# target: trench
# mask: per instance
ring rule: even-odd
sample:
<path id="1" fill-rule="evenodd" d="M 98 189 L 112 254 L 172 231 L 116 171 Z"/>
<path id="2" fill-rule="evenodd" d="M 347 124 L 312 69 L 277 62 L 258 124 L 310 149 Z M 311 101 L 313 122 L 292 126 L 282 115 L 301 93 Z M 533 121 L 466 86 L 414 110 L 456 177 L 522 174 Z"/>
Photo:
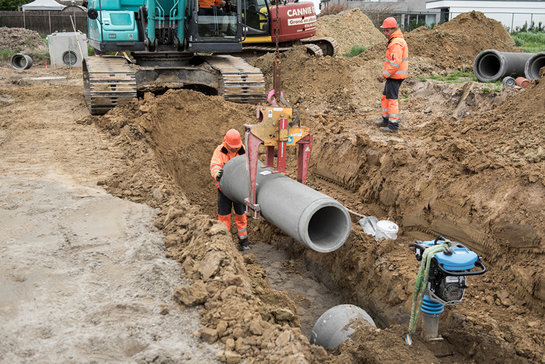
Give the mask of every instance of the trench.
<path id="1" fill-rule="evenodd" d="M 404 331 L 408 324 L 410 308 L 406 304 L 411 301 L 413 286 L 408 277 L 415 276 L 419 265 L 407 245 L 415 240 L 432 240 L 440 233 L 470 247 L 463 234 L 458 237 L 452 235 L 457 221 L 442 220 L 434 226 L 427 225 L 426 209 L 419 211 L 410 205 L 395 208 L 401 232 L 397 240 L 376 242 L 361 231 L 361 227 L 353 220 L 351 235 L 343 247 L 334 252 L 325 254 L 317 253 L 305 248 L 273 227 L 267 221 L 249 219 L 249 235 L 252 249 L 244 255 L 253 255 L 257 264 L 264 268 L 270 287 L 284 292 L 296 304 L 303 334 L 308 337 L 317 318 L 328 309 L 342 303 L 354 304 L 365 310 L 373 319 L 379 328 L 386 329 L 400 325 Z M 172 93 L 161 96 L 161 110 L 151 114 L 155 119 L 164 121 L 145 125 L 159 165 L 178 185 L 193 206 L 198 206 L 202 214 L 216 218 L 216 191 L 207 168 L 212 152 L 222 138 L 226 128 L 239 128 L 244 123 L 254 121 L 248 115 L 254 109 L 225 104 L 219 99 L 185 93 Z M 352 161 L 363 161 L 369 170 L 397 162 L 387 158 L 380 161 L 376 155 L 384 146 L 377 143 L 360 144 L 358 140 L 352 142 L 342 135 L 338 137 L 329 135 L 327 148 L 317 142 L 316 150 L 321 157 L 310 172 L 309 186 L 336 199 L 349 208 L 356 210 L 354 204 L 363 204 L 371 210 L 361 211 L 384 219 L 393 209 L 387 205 L 395 198 L 387 185 L 370 186 L 364 201 L 356 191 L 363 182 L 362 165 Z M 478 326 L 466 332 L 456 315 L 465 306 L 464 302 L 445 313 L 440 322 L 440 332 L 455 332 L 440 343 L 425 344 L 440 362 L 461 362 L 484 357 L 509 358 L 506 348 L 500 350 L 487 344 L 497 339 L 494 335 L 489 335 Z M 184 103 L 188 105 L 184 113 L 198 115 L 192 124 L 181 124 L 178 117 L 169 119 L 168 110 L 172 110 Z M 431 201 L 435 209 L 443 208 L 447 214 L 455 205 L 447 200 Z M 207 115 L 193 99 L 204 102 L 211 111 Z M 334 168 L 331 163 L 336 160 L 344 160 L 344 168 Z M 480 353 L 468 352 L 465 348 L 479 346 Z M 206 134 L 202 126 L 194 127 L 199 121 L 205 124 Z M 494 289 L 490 279 L 489 292 Z"/>
<path id="2" fill-rule="evenodd" d="M 303 335 L 310 339 L 315 323 L 324 312 L 335 306 L 343 304 L 352 304 L 360 307 L 370 315 L 378 328 L 384 329 L 396 325 L 408 326 L 409 314 L 399 305 L 381 305 L 376 302 L 384 302 L 384 297 L 364 290 L 361 286 L 351 285 L 354 281 L 349 280 L 345 282 L 339 281 L 339 274 L 344 275 L 350 267 L 339 266 L 332 271 L 328 254 L 339 256 L 339 251 L 327 254 L 314 252 L 287 236 L 263 219 L 253 220 L 249 217 L 249 236 L 251 243 L 251 249 L 240 254 L 255 256 L 255 263 L 264 268 L 270 288 L 283 292 L 295 303 L 301 324 L 300 328 Z M 459 362 L 467 358 L 459 352 L 457 346 L 445 340 L 428 343 L 428 348 L 442 363 Z M 424 240 L 434 240 L 433 236 L 422 233 L 413 233 L 399 240 L 406 247 L 406 242 L 412 242 L 417 239 Z M 199 205 L 202 201 L 192 200 L 193 204 L 198 205 L 211 216 L 215 216 L 210 205 Z M 265 241 L 259 233 L 262 228 L 275 230 Z M 360 230 L 359 224 L 353 222 L 351 235 Z M 406 250 L 407 258 L 416 262 L 412 251 Z M 372 265 L 375 257 L 369 256 L 366 264 Z M 337 353 L 336 349 L 327 349 L 333 354 Z M 369 277 L 370 280 L 379 280 L 375 277 Z M 235 236 L 234 227 L 230 232 Z"/>

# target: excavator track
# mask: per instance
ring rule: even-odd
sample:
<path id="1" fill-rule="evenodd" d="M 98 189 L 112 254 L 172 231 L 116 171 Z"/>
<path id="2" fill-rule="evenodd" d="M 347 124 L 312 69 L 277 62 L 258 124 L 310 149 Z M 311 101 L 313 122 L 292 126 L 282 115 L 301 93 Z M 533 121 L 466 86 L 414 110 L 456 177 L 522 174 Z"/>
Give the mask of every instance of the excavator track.
<path id="1" fill-rule="evenodd" d="M 304 45 L 313 44 L 321 48 L 322 52 L 324 56 L 329 56 L 333 57 L 339 55 L 339 46 L 337 42 L 334 38 L 328 37 L 320 37 L 322 38 L 317 38 L 305 39 L 301 41 Z"/>
<path id="2" fill-rule="evenodd" d="M 219 87 L 218 94 L 224 97 L 225 100 L 240 103 L 256 103 L 264 101 L 266 96 L 264 78 L 262 72 L 257 68 L 250 65 L 240 58 L 227 55 L 218 55 L 207 58 L 206 61 L 211 67 L 220 72 L 221 78 L 219 81 Z"/>
<path id="3" fill-rule="evenodd" d="M 208 56 L 202 65 L 187 66 L 179 59 L 160 56 L 152 59 L 151 64 L 156 66 L 129 64 L 124 57 L 89 57 L 84 60 L 83 68 L 84 88 L 84 95 L 91 114 L 96 115 L 104 114 L 116 106 L 128 103 L 132 98 L 137 97 L 138 85 L 142 88 L 155 83 L 158 79 L 169 80 L 170 87 L 182 88 L 188 85 L 198 85 L 199 76 L 203 76 L 201 80 L 203 85 L 217 90 L 218 95 L 223 96 L 225 100 L 240 103 L 256 103 L 263 102 L 266 98 L 264 77 L 259 69 L 248 64 L 243 59 L 227 55 Z M 181 74 L 176 72 L 183 70 Z M 164 64 L 168 61 L 169 65 Z"/>
<path id="4" fill-rule="evenodd" d="M 103 114 L 116 106 L 128 103 L 133 98 L 137 96 L 137 88 L 135 75 L 134 71 L 123 57 L 103 56 L 101 57 L 89 57 L 84 59 L 83 66 L 84 94 L 89 110 L 92 115 L 96 115 Z"/>
<path id="5" fill-rule="evenodd" d="M 306 39 L 299 41 L 307 48 L 307 52 L 312 55 L 319 56 L 329 56 L 333 57 L 339 55 L 339 46 L 336 40 L 332 38 L 328 37 L 323 37 L 321 38 L 316 38 Z M 249 45 L 243 44 L 244 51 L 256 52 L 263 53 L 267 53 L 276 52 L 276 46 L 260 45 Z M 286 46 L 282 44 L 278 49 L 281 53 L 289 50 L 293 48 L 293 45 Z"/>

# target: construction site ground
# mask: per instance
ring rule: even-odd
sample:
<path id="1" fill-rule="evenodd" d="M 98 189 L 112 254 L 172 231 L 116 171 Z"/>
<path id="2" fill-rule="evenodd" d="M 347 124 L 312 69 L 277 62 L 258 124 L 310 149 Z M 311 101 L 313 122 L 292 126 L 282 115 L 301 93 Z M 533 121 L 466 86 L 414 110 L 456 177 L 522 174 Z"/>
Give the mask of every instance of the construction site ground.
<path id="1" fill-rule="evenodd" d="M 384 134 L 376 128 L 383 84 L 378 83 L 386 41 L 359 10 L 329 17 L 348 17 L 356 24 L 368 24 L 365 40 L 354 39 L 354 44 L 372 47 L 357 57 L 310 58 L 301 47 L 282 54 L 282 85 L 287 97 L 301 113 L 302 124 L 313 129 L 314 139 L 308 185 L 334 198 L 356 213 L 394 220 L 401 227 L 397 240 L 376 240 L 363 232 L 354 214 L 351 234 L 342 248 L 324 255 L 305 248 L 266 221 L 249 219 L 250 251 L 239 253 L 233 231 L 229 232 L 216 220 L 216 190 L 209 173 L 210 156 L 229 128 L 244 129 L 242 125 L 255 123 L 255 106 L 231 103 L 190 90 L 170 90 L 160 96 L 148 93 L 101 116 L 90 116 L 84 100 L 81 69 L 52 69 L 41 66 L 22 71 L 0 66 L 0 341 L 0 362 L 100 362 L 355 363 L 413 362 L 418 363 L 545 363 L 545 286 L 542 206 L 545 201 L 545 151 L 543 144 L 545 105 L 545 82 L 533 81 L 529 88 L 504 88 L 472 81 L 451 83 L 429 78 L 469 67 L 480 50 L 517 51 L 501 24 L 478 13 L 466 13 L 432 30 L 420 28 L 406 35 L 410 50 L 410 75 L 400 90 L 401 127 L 398 134 Z M 439 320 L 441 341 L 425 342 L 417 329 L 412 347 L 405 342 L 418 263 L 408 245 L 416 240 L 431 240 L 440 234 L 460 242 L 480 254 L 488 270 L 483 276 L 470 277 L 462 305 L 447 307 Z M 310 329 L 324 310 L 341 303 L 357 304 L 372 316 L 378 328 L 362 325 L 339 349 L 327 351 L 309 343 Z M 271 87 L 273 55 L 248 60 L 261 69 Z M 327 36 L 342 38 L 344 30 L 334 18 L 322 17 L 333 25 Z M 290 176 L 295 170 L 296 152 L 290 151 Z"/>

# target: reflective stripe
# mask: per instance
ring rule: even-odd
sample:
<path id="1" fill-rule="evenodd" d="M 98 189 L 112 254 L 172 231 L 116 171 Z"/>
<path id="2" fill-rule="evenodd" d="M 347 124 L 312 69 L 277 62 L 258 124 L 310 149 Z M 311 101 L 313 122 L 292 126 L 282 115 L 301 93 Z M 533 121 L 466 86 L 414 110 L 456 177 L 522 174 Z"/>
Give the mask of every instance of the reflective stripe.
<path id="1" fill-rule="evenodd" d="M 385 70 L 383 71 L 385 75 L 386 74 L 387 77 L 391 76 L 391 74 Z"/>
<path id="2" fill-rule="evenodd" d="M 243 240 L 247 238 L 247 234 L 243 234 L 245 235 L 238 235 L 239 239 Z"/>
<path id="3" fill-rule="evenodd" d="M 388 112 L 388 109 L 386 108 L 387 109 L 383 108 L 382 107 L 382 111 L 387 112 Z"/>
<path id="4" fill-rule="evenodd" d="M 245 229 L 240 229 L 239 228 L 238 233 L 241 233 L 246 232 L 247 228 L 243 228 Z"/>
<path id="5" fill-rule="evenodd" d="M 393 74 L 404 74 L 408 73 L 408 70 L 403 70 L 405 71 L 397 71 Z"/>
<path id="6" fill-rule="evenodd" d="M 408 61 L 408 57 L 405 58 L 404 59 L 403 57 L 402 62 L 407 61 Z"/>
<path id="7" fill-rule="evenodd" d="M 389 122 L 393 124 L 398 124 L 398 123 L 397 119 L 389 119 Z"/>
<path id="8" fill-rule="evenodd" d="M 398 68 L 401 66 L 396 63 L 392 61 L 388 62 L 395 67 Z"/>
<path id="9" fill-rule="evenodd" d="M 390 59 L 385 57 L 384 60 L 385 61 L 389 62 L 390 60 Z"/>
<path id="10" fill-rule="evenodd" d="M 391 114 L 388 116 L 392 117 L 396 117 L 397 118 L 399 114 Z"/>
<path id="11" fill-rule="evenodd" d="M 221 169 L 221 167 L 217 165 L 216 165 L 212 167 L 211 170 L 211 171 L 215 169 Z"/>

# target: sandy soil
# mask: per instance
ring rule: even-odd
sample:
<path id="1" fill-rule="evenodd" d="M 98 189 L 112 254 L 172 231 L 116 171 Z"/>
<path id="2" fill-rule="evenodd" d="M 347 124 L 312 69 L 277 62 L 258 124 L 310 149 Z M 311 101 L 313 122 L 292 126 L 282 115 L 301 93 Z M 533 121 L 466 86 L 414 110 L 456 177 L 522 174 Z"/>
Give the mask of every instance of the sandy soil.
<path id="1" fill-rule="evenodd" d="M 514 46 L 501 24 L 470 12 L 432 30 L 420 29 L 407 37 L 411 48 L 410 78 L 401 86 L 401 132 L 397 135 L 384 135 L 375 128 L 382 85 L 376 81 L 385 48 L 379 44 L 354 59 L 308 57 L 301 48 L 282 54 L 283 87 L 289 100 L 301 111 L 302 123 L 312 128 L 315 137 L 308 184 L 340 201 L 353 211 L 396 221 L 402 229 L 397 240 L 373 241 L 354 220 L 351 236 L 342 248 L 331 254 L 319 254 L 306 250 L 263 220 L 249 222 L 249 235 L 254 250 L 242 255 L 235 249 L 233 232 L 229 233 L 215 219 L 215 190 L 208 171 L 210 155 L 228 128 L 243 130 L 243 124 L 253 123 L 254 107 L 235 104 L 187 90 L 171 90 L 160 96 L 148 94 L 101 117 L 86 116 L 81 99 L 81 83 L 66 80 L 62 92 L 27 92 L 32 108 L 13 102 L 28 84 L 17 79 L 6 83 L 0 99 L 11 118 L 3 120 L 0 137 L 7 141 L 28 125 L 34 108 L 58 109 L 75 131 L 62 142 L 73 147 L 71 155 L 89 156 L 83 161 L 70 157 L 62 162 L 79 172 L 89 187 L 103 186 L 113 195 L 158 209 L 152 225 L 163 232 L 167 255 L 179 261 L 191 285 L 176 284 L 174 299 L 187 310 L 197 307 L 202 327 L 196 334 L 205 343 L 218 343 L 217 359 L 226 362 L 286 363 L 323 362 L 335 363 L 394 362 L 455 363 L 463 362 L 536 363 L 545 361 L 543 251 L 542 207 L 545 196 L 545 159 L 541 141 L 545 103 L 545 83 L 535 80 L 529 88 L 490 89 L 490 85 L 471 82 L 453 84 L 423 79 L 428 75 L 445 73 L 447 69 L 463 69 L 482 49 L 512 50 Z M 489 269 L 484 276 L 470 278 L 462 305 L 447 308 L 440 318 L 441 342 L 425 342 L 416 334 L 413 347 L 404 344 L 418 262 L 407 245 L 417 239 L 432 239 L 440 233 L 478 252 Z M 363 307 L 373 318 L 379 328 L 361 327 L 348 342 L 331 352 L 310 344 L 306 336 L 314 310 L 335 303 L 335 299 Z M 27 170 L 26 158 L 18 159 L 16 143 L 1 147 L 15 160 L 13 170 Z M 306 278 L 316 281 L 332 296 L 306 295 Z M 252 61 L 263 70 L 270 85 L 272 57 L 268 55 Z M 65 101 L 67 93 L 80 98 L 76 106 Z M 25 124 L 11 122 L 26 114 Z M 49 124 L 44 116 L 37 125 Z M 37 136 L 35 140 L 46 142 L 48 138 Z M 29 179 L 34 173 L 20 172 Z M 93 140 L 93 148 L 82 147 Z M 44 166 L 58 163 L 55 158 Z"/>
<path id="2" fill-rule="evenodd" d="M 117 147 L 90 128 L 74 123 L 88 112 L 82 100 L 80 73 L 39 69 L 23 73 L 1 68 L 0 99 L 2 107 L 0 143 L 0 319 L 2 323 L 0 353 L 1 362 L 176 362 L 215 361 L 217 349 L 196 339 L 192 334 L 200 328 L 198 314 L 194 309 L 184 310 L 171 299 L 175 289 L 188 284 L 181 267 L 174 260 L 166 258 L 163 236 L 152 224 L 158 212 L 148 206 L 120 199 L 109 194 L 97 184 L 121 164 L 120 153 Z M 48 81 L 44 77 L 58 79 Z"/>

